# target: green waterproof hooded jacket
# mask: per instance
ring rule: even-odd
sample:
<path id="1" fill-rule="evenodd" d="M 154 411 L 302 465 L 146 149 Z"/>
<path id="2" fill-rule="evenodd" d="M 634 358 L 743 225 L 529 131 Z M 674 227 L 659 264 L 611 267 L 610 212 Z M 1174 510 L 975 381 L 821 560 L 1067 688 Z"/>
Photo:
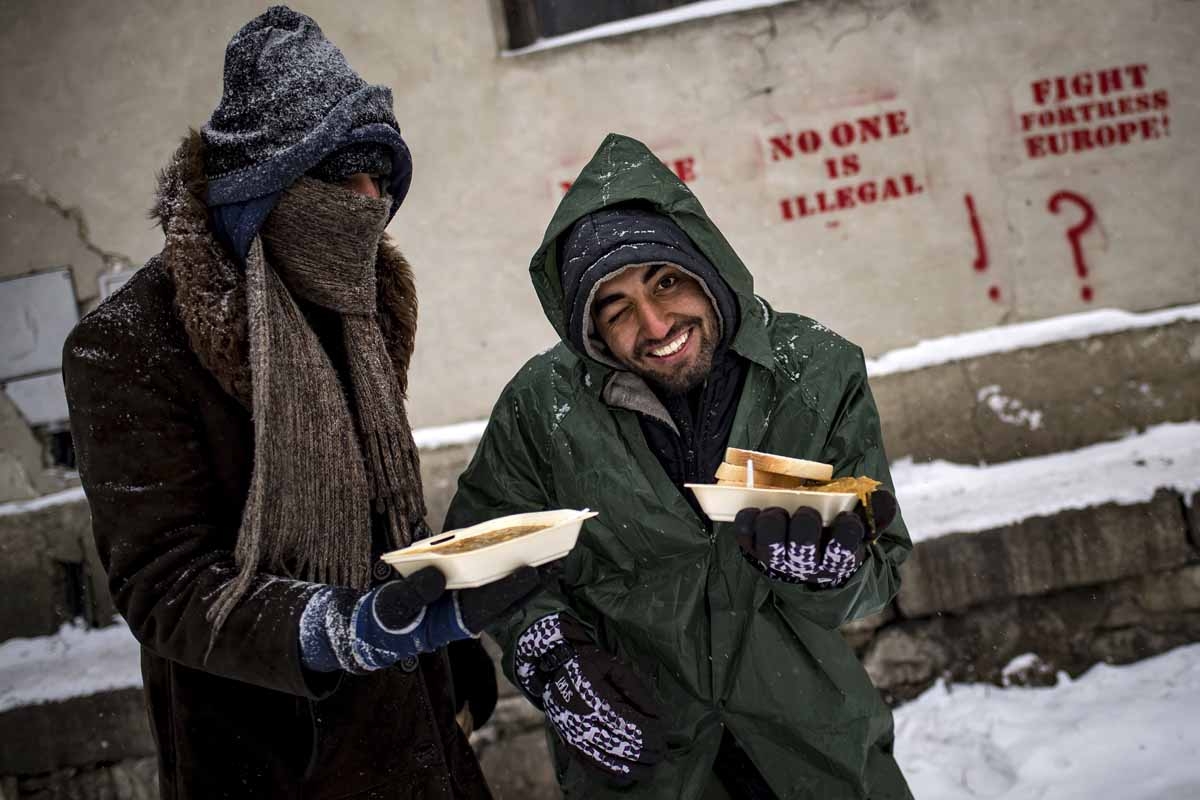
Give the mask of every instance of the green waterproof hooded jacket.
<path id="1" fill-rule="evenodd" d="M 571 613 L 593 629 L 598 640 L 649 679 L 664 707 L 668 752 L 650 780 L 618 793 L 565 755 L 553 735 L 558 776 L 567 797 L 699 798 L 710 782 L 723 726 L 729 729 L 780 798 L 906 798 L 910 793 L 892 757 L 892 715 L 838 629 L 843 623 L 881 610 L 899 590 L 899 567 L 912 548 L 902 517 L 870 546 L 863 567 L 841 588 L 821 590 L 769 580 L 742 556 L 729 523 L 711 523 L 696 514 L 647 446 L 635 412 L 605 387 L 620 374 L 568 346 L 555 243 L 580 216 L 629 200 L 647 201 L 682 227 L 737 294 L 741 320 L 731 347 L 751 362 L 728 445 L 832 463 L 836 475 L 868 475 L 892 486 L 861 349 L 809 318 L 776 312 L 753 293 L 751 275 L 692 194 L 641 142 L 610 134 L 562 200 L 529 269 L 544 311 L 564 342 L 530 360 L 504 389 L 447 515 L 446 528 L 457 528 L 511 513 L 560 508 L 590 508 L 600 515 L 586 522 L 557 582 L 492 631 L 504 649 L 504 668 L 511 680 L 515 639 L 536 619 L 553 612 Z"/>

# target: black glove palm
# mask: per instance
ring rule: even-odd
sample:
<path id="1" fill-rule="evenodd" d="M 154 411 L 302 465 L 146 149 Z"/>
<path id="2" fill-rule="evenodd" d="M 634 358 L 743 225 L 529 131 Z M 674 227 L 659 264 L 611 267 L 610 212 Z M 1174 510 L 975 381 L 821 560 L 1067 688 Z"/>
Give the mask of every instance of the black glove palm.
<path id="1" fill-rule="evenodd" d="M 750 508 L 739 511 L 734 521 L 737 543 L 750 559 L 771 578 L 788 582 L 811 584 L 821 588 L 833 588 L 843 585 L 861 566 L 864 554 L 863 544 L 869 525 L 865 511 L 861 505 L 855 511 L 840 513 L 828 528 L 824 527 L 819 513 L 812 508 L 800 508 L 790 517 L 784 509 L 776 507 L 764 509 Z M 876 535 L 886 529 L 896 517 L 897 505 L 894 495 L 881 488 L 870 495 L 870 509 Z"/>

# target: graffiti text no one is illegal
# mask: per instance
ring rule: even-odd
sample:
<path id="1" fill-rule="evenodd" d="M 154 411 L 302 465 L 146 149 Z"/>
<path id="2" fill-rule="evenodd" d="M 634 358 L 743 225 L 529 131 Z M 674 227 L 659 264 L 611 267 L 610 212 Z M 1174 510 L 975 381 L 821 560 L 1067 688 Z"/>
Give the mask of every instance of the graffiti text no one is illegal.
<path id="1" fill-rule="evenodd" d="M 1030 82 L 1018 97 L 1017 116 L 1025 157 L 1035 159 L 1097 151 L 1160 139 L 1169 135 L 1170 127 L 1168 90 L 1151 85 L 1148 64 L 1140 63 L 1039 78 Z"/>
<path id="2" fill-rule="evenodd" d="M 894 171 L 897 164 L 920 163 L 913 150 L 913 130 L 908 110 L 898 108 L 858 113 L 819 124 L 794 125 L 790 130 L 772 130 L 761 135 L 767 175 L 771 184 L 788 191 L 777 203 L 776 218 L 788 221 L 875 205 L 920 194 L 925 190 L 915 170 L 895 171 L 880 175 L 872 167 L 885 164 Z"/>

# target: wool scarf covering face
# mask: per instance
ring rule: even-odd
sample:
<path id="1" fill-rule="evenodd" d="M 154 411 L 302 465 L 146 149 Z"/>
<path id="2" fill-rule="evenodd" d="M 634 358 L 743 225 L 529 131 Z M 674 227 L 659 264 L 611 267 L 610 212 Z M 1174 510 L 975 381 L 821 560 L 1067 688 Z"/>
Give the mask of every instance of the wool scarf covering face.
<path id="1" fill-rule="evenodd" d="M 249 324 L 255 446 L 254 470 L 235 551 L 238 573 L 211 608 L 215 635 L 258 571 L 299 576 L 309 580 L 359 588 L 369 586 L 372 537 L 371 507 L 386 518 L 393 547 L 408 546 L 425 515 L 418 456 L 404 408 L 404 398 L 379 326 L 376 277 L 377 249 L 389 216 L 390 200 L 372 198 L 304 176 L 287 190 L 266 221 L 247 258 L 246 289 Z M 350 386 L 343 386 L 337 369 L 297 304 L 296 297 L 336 313 L 340 322 Z"/>

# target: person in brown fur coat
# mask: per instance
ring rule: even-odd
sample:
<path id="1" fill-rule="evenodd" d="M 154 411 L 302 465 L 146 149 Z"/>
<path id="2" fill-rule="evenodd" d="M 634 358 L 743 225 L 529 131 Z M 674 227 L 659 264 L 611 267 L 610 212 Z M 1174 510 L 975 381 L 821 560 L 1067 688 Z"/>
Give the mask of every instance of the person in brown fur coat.
<path id="1" fill-rule="evenodd" d="M 455 713 L 468 705 L 480 723 L 495 703 L 495 674 L 474 636 L 539 589 L 537 573 L 528 567 L 480 589 L 449 591 L 436 568 L 398 579 L 378 556 L 427 535 L 418 457 L 403 405 L 417 313 L 411 268 L 383 232 L 407 193 L 412 162 L 391 110 L 390 91 L 365 84 L 310 18 L 276 6 L 243 27 L 227 46 L 224 95 L 206 126 L 186 138 L 160 177 L 155 214 L 166 235 L 163 250 L 74 330 L 64 348 L 64 374 L 82 482 L 91 507 L 94 534 L 115 602 L 141 646 L 145 692 L 158 751 L 161 797 L 449 798 L 490 796 Z M 454 642 L 479 669 L 467 680 L 452 672 L 446 649 Z"/>

